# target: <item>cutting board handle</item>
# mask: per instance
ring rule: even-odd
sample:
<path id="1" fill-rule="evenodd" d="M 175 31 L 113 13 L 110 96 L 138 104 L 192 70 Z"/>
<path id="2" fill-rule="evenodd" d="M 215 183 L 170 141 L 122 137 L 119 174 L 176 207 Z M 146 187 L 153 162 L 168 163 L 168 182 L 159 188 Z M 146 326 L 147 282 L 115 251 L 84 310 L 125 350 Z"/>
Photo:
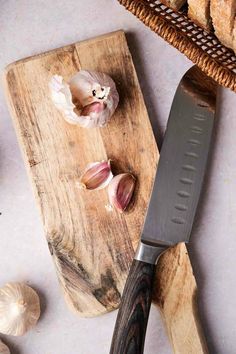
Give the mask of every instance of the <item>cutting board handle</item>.
<path id="1" fill-rule="evenodd" d="M 173 347 L 174 354 L 209 354 L 205 335 L 200 322 L 199 313 L 197 303 L 197 286 L 193 271 L 185 244 L 182 243 L 167 250 L 160 258 L 157 265 L 153 295 L 154 301 L 159 307 L 167 329 L 167 331 Z"/>
<path id="2" fill-rule="evenodd" d="M 155 271 L 155 265 L 139 261 L 134 259 L 132 264 L 130 270 L 123 293 L 122 299 L 115 326 L 110 352 L 110 354 L 124 353 L 131 354 L 142 354 L 143 352 L 146 331 L 152 297 L 152 293 Z"/>

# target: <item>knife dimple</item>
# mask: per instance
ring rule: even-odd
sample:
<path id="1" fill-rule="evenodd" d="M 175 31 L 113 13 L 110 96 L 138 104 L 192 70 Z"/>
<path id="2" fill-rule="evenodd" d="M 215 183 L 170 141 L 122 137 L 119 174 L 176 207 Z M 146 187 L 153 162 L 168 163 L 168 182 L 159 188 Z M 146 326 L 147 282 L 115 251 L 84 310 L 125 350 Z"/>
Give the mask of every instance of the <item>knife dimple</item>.
<path id="1" fill-rule="evenodd" d="M 199 156 L 197 153 L 193 152 L 187 152 L 186 151 L 185 156 L 196 158 L 200 157 Z"/>
<path id="2" fill-rule="evenodd" d="M 197 120 L 198 121 L 204 121 L 205 119 L 205 117 L 203 115 L 197 114 L 194 116 L 193 115 L 193 119 Z"/>
<path id="3" fill-rule="evenodd" d="M 186 223 L 186 220 L 180 217 L 173 217 L 171 220 L 172 222 L 176 224 L 180 224 L 181 225 Z"/>
<path id="4" fill-rule="evenodd" d="M 182 167 L 184 170 L 191 171 L 196 171 L 196 168 L 193 166 L 189 164 L 185 164 L 187 165 L 183 165 Z"/>
<path id="5" fill-rule="evenodd" d="M 184 184 L 189 185 L 193 184 L 193 180 L 192 180 L 188 178 L 180 178 L 180 182 Z"/>
<path id="6" fill-rule="evenodd" d="M 196 134 L 202 134 L 203 130 L 203 129 L 197 126 L 193 126 L 191 129 L 192 132 Z"/>
<path id="7" fill-rule="evenodd" d="M 196 145 L 201 145 L 201 142 L 199 140 L 195 139 L 189 139 L 188 142 L 193 145 L 195 146 Z"/>
<path id="8" fill-rule="evenodd" d="M 176 209 L 180 211 L 187 211 L 188 207 L 186 205 L 182 204 L 177 204 L 175 205 L 175 209 Z"/>
<path id="9" fill-rule="evenodd" d="M 188 191 L 181 190 L 177 192 L 178 195 L 183 198 L 189 198 L 190 197 L 190 193 L 186 192 Z"/>

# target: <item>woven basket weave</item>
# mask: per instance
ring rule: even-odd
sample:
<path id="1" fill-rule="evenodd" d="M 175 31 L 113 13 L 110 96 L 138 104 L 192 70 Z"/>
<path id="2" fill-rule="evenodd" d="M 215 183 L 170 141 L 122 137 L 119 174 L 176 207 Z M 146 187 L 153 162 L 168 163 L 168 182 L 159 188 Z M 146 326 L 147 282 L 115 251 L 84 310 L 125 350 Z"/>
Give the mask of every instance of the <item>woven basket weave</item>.
<path id="1" fill-rule="evenodd" d="M 176 12 L 162 4 L 156 0 L 118 0 L 125 8 L 131 12 L 152 30 L 184 54 L 194 63 L 198 65 L 200 69 L 210 76 L 221 85 L 231 89 L 236 92 L 236 57 L 232 51 L 223 46 L 213 34 L 205 32 L 202 28 L 193 23 L 186 15 L 186 11 Z"/>

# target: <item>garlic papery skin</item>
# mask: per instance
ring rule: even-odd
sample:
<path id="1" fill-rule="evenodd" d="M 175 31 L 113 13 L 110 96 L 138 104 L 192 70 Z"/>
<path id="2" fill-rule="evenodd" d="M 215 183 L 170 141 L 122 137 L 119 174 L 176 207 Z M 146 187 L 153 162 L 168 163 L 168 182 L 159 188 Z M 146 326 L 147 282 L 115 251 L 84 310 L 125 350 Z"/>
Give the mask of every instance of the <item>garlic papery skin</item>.
<path id="1" fill-rule="evenodd" d="M 54 104 L 63 114 L 66 121 L 72 124 L 79 125 L 86 128 L 101 127 L 105 126 L 113 114 L 119 102 L 119 96 L 114 82 L 111 77 L 104 73 L 82 70 L 77 73 L 67 82 L 59 75 L 54 75 L 49 84 L 52 100 Z"/>
<path id="2" fill-rule="evenodd" d="M 125 173 L 117 175 L 113 178 L 108 187 L 108 194 L 109 202 L 111 206 L 116 208 L 120 213 L 124 212 L 128 206 L 130 202 L 134 192 L 135 186 L 136 181 L 133 175 L 129 173 Z"/>
<path id="3" fill-rule="evenodd" d="M 37 294 L 33 289 L 26 285 L 22 283 L 7 283 L 4 287 L 0 289 L 0 333 L 16 336 L 20 336 L 24 334 L 34 326 L 37 322 L 40 316 L 40 303 L 39 298 Z"/>
<path id="4" fill-rule="evenodd" d="M 62 77 L 58 75 L 54 75 L 51 80 L 49 84 L 49 85 L 51 92 L 51 97 L 54 104 L 58 109 L 64 113 L 64 117 L 66 121 L 71 124 L 77 124 L 78 117 L 77 116 L 74 112 L 75 106 L 72 101 L 72 97 L 69 85 L 66 83 Z"/>
<path id="5" fill-rule="evenodd" d="M 11 354 L 9 349 L 0 339 L 0 354 Z"/>
<path id="6" fill-rule="evenodd" d="M 110 182 L 112 180 L 113 176 L 111 169 L 110 162 L 110 160 L 106 161 L 104 161 L 91 163 L 87 166 L 78 183 L 79 188 L 81 189 L 96 190 L 105 188 Z"/>

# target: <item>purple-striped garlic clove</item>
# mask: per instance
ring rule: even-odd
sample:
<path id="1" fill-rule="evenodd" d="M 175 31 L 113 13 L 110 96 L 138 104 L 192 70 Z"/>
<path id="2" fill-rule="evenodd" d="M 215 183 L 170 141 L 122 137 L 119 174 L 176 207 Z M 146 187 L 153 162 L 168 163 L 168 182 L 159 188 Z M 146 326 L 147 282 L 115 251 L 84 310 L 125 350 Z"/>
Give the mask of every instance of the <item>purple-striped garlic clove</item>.
<path id="1" fill-rule="evenodd" d="M 111 171 L 110 160 L 106 161 L 104 161 L 91 163 L 87 166 L 80 179 L 78 183 L 79 188 L 83 189 L 92 190 L 96 190 L 105 188 L 110 182 L 112 180 L 113 176 L 112 172 Z"/>
<path id="2" fill-rule="evenodd" d="M 133 195 L 135 187 L 136 180 L 134 176 L 132 174 L 128 173 L 124 173 L 118 175 L 113 178 L 108 187 L 108 196 L 110 205 L 116 209 L 121 213 L 125 211 L 129 204 Z"/>
<path id="3" fill-rule="evenodd" d="M 102 102 L 94 102 L 84 107 L 83 108 L 81 111 L 81 115 L 84 116 L 88 116 L 94 114 L 94 115 L 98 114 L 102 112 L 104 108 L 104 103 Z"/>

